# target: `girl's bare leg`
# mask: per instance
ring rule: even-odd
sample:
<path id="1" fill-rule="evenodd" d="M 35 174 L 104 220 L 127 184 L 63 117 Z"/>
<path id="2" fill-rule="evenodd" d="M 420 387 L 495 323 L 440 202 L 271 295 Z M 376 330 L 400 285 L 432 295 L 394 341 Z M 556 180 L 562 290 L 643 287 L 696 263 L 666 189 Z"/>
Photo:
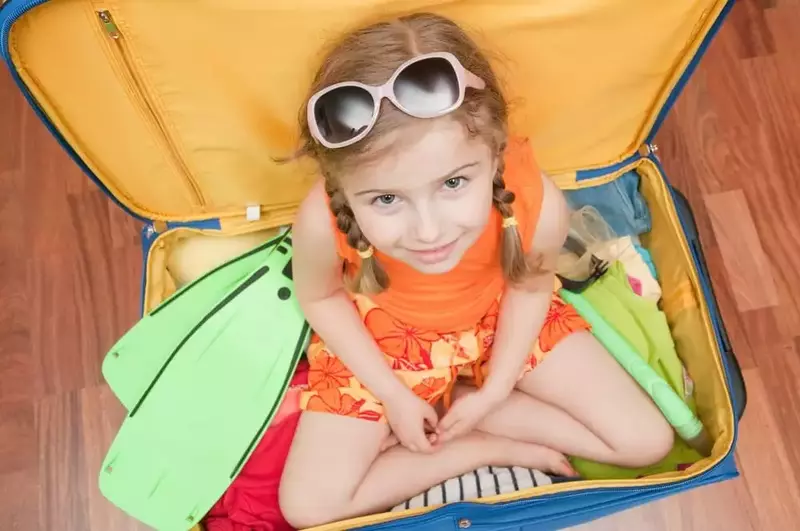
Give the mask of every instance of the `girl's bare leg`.
<path id="1" fill-rule="evenodd" d="M 559 473 L 569 470 L 563 455 L 539 445 L 517 441 L 477 431 L 443 445 L 432 453 L 414 453 L 399 444 L 380 454 L 381 448 L 388 434 L 388 427 L 383 424 L 324 413 L 304 412 L 287 461 L 280 488 L 280 504 L 283 514 L 294 527 L 303 528 L 387 510 L 393 506 L 443 481 L 483 466 L 521 466 Z"/>
<path id="2" fill-rule="evenodd" d="M 626 467 L 648 466 L 661 460 L 672 449 L 674 432 L 651 400 L 590 333 L 580 332 L 563 339 L 539 366 L 522 378 L 506 402 L 483 420 L 477 427 L 482 431 L 523 441 L 540 444 L 566 454 Z M 455 397 L 469 389 L 458 387 Z"/>

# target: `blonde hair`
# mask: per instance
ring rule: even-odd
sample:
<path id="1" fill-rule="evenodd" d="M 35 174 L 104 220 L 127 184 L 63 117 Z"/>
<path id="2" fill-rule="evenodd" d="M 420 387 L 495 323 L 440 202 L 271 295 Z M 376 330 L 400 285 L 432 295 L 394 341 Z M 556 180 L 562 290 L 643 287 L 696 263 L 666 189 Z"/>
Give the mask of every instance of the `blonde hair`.
<path id="1" fill-rule="evenodd" d="M 498 168 L 493 180 L 493 204 L 505 219 L 513 216 L 514 193 L 506 189 L 504 179 L 504 153 L 507 140 L 508 106 L 489 61 L 476 44 L 461 28 L 449 19 L 434 14 L 420 13 L 373 24 L 354 31 L 335 43 L 325 56 L 309 90 L 307 100 L 322 88 L 344 81 L 357 81 L 370 85 L 384 84 L 402 63 L 420 54 L 435 52 L 451 52 L 466 68 L 485 81 L 485 90 L 467 90 L 463 104 L 448 116 L 462 123 L 470 136 L 481 136 L 498 159 Z M 348 244 L 362 255 L 361 265 L 347 280 L 348 288 L 355 292 L 372 294 L 381 292 L 389 286 L 389 278 L 374 255 L 370 255 L 371 244 L 363 234 L 344 195 L 339 180 L 348 168 L 380 155 L 383 150 L 376 147 L 377 141 L 391 131 L 395 131 L 415 120 L 384 100 L 380 110 L 380 115 L 372 131 L 362 140 L 345 148 L 329 149 L 318 143 L 311 136 L 307 122 L 305 105 L 299 112 L 302 148 L 298 154 L 311 156 L 319 165 L 338 229 L 346 236 Z M 503 228 L 500 259 L 505 278 L 512 283 L 521 283 L 538 267 L 525 256 L 518 226 L 511 224 Z"/>

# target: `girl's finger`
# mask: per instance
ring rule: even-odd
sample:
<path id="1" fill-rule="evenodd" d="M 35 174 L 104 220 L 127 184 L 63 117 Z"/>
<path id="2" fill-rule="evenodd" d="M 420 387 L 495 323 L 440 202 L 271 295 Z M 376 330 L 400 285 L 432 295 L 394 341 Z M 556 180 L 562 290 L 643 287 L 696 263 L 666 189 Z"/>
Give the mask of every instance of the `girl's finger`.
<path id="1" fill-rule="evenodd" d="M 424 424 L 418 427 L 418 431 L 414 434 L 415 445 L 418 449 L 417 451 L 427 452 L 431 451 L 431 445 L 428 439 L 424 429 Z"/>
<path id="2" fill-rule="evenodd" d="M 461 425 L 460 419 L 458 419 L 447 429 L 442 433 L 440 437 L 440 441 L 443 442 L 449 441 L 456 437 L 459 433 Z"/>
<path id="3" fill-rule="evenodd" d="M 436 429 L 439 422 L 439 418 L 434 408 L 430 406 L 425 410 L 424 418 L 427 422 L 431 428 Z"/>
<path id="4" fill-rule="evenodd" d="M 451 409 L 439 422 L 438 427 L 440 432 L 445 432 L 452 428 L 453 424 L 458 421 L 458 415 L 457 410 Z"/>

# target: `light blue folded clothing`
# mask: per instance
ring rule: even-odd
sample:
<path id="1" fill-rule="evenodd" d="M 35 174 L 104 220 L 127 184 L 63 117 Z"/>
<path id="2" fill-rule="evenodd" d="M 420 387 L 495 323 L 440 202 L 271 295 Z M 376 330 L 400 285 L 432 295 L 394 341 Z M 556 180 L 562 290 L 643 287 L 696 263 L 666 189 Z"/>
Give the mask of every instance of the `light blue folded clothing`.
<path id="1" fill-rule="evenodd" d="M 625 173 L 610 183 L 594 187 L 565 191 L 565 197 L 571 209 L 577 210 L 585 206 L 594 206 L 618 237 L 629 236 L 634 236 L 651 231 L 651 215 L 646 202 L 639 190 L 640 176 L 634 170 Z"/>
<path id="2" fill-rule="evenodd" d="M 637 252 L 642 258 L 645 263 L 649 269 L 654 279 L 658 280 L 658 274 L 654 263 L 651 255 L 649 251 L 638 243 L 633 243 L 634 247 Z"/>

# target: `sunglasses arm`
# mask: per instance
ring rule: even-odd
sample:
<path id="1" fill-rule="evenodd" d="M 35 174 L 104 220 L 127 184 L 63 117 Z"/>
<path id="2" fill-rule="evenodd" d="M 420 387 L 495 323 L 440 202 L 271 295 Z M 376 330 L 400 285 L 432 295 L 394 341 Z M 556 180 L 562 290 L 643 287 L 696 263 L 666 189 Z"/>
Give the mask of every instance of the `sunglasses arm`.
<path id="1" fill-rule="evenodd" d="M 465 81 L 467 86 L 478 90 L 482 90 L 486 87 L 484 80 L 480 78 L 471 72 L 465 69 L 464 71 L 465 75 Z"/>

